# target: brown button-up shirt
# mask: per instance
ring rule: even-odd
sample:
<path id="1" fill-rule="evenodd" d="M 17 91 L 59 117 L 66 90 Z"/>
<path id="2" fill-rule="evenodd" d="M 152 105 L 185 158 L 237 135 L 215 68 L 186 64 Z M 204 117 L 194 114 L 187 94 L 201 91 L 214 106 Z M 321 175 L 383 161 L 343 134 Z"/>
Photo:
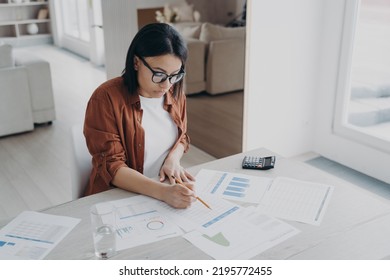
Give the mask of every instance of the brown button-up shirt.
<path id="1" fill-rule="evenodd" d="M 92 95 L 88 103 L 85 116 L 84 133 L 88 149 L 92 156 L 92 164 L 93 166 L 88 185 L 85 192 L 85 196 L 107 190 L 111 187 L 111 182 L 119 168 L 127 166 L 143 174 L 144 156 L 144 131 L 142 127 L 142 111 L 140 101 L 138 94 L 130 95 L 123 81 L 122 77 L 117 77 L 104 83 L 97 88 Z M 184 93 L 179 94 L 175 99 L 169 91 L 165 96 L 164 103 L 164 108 L 170 115 L 178 128 L 178 138 L 172 149 L 176 148 L 179 143 L 182 143 L 186 152 L 189 147 L 189 138 L 187 132 L 186 98 Z"/>

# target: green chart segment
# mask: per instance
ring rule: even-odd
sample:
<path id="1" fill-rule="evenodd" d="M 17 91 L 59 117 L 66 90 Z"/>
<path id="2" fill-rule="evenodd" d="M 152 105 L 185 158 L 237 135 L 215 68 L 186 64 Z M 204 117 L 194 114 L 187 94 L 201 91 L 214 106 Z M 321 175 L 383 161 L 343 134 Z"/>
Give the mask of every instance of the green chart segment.
<path id="1" fill-rule="evenodd" d="M 202 235 L 202 236 L 211 241 L 221 246 L 228 247 L 230 246 L 230 244 L 229 240 L 226 239 L 222 232 L 220 232 L 215 235 L 211 237 L 205 234 Z"/>

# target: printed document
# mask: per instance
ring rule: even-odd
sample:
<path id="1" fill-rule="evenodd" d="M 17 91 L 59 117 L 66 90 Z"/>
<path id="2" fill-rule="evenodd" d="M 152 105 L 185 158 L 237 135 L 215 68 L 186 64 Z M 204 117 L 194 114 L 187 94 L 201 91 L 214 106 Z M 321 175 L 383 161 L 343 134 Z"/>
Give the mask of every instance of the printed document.
<path id="1" fill-rule="evenodd" d="M 202 193 L 200 196 L 210 205 L 212 209 L 208 208 L 200 202 L 196 201 L 192 203 L 191 207 L 184 209 L 176 209 L 163 202 L 156 201 L 156 205 L 158 205 L 160 212 L 169 217 L 186 232 L 197 229 L 197 230 L 202 232 L 214 230 L 218 230 L 220 224 L 235 216 L 241 208 L 240 206 L 215 196 Z"/>
<path id="2" fill-rule="evenodd" d="M 183 231 L 176 225 L 165 215 L 159 211 L 156 205 L 156 200 L 142 195 L 138 195 L 132 197 L 103 203 L 99 203 L 101 207 L 104 204 L 110 204 L 115 208 L 116 216 L 116 248 L 118 251 L 129 248 L 158 241 L 164 239 L 182 235 Z"/>
<path id="3" fill-rule="evenodd" d="M 273 179 L 268 177 L 263 177 L 253 176 L 237 173 L 233 173 L 203 169 L 197 174 L 195 183 L 196 191 L 200 193 L 205 193 L 217 196 L 226 199 L 234 201 L 250 203 L 259 203 L 262 197 L 271 183 Z"/>
<path id="4" fill-rule="evenodd" d="M 81 219 L 40 213 L 32 211 L 24 211 L 8 224 L 0 230 L 0 259 L 29 259 L 34 260 L 43 259 L 80 221 Z"/>
<path id="5" fill-rule="evenodd" d="M 271 217 L 254 212 L 252 209 L 241 209 L 238 216 L 233 220 L 220 224 L 217 232 L 210 232 L 202 233 L 198 231 L 193 231 L 184 235 L 184 238 L 215 259 L 249 259 L 278 244 L 290 238 L 299 233 L 299 230 L 288 224 Z"/>
<path id="6" fill-rule="evenodd" d="M 315 225 L 320 225 L 330 200 L 334 187 L 329 185 L 303 181 L 290 178 L 281 177 L 277 177 L 269 187 L 257 208 L 258 212 L 266 214 L 271 216 L 289 220 L 297 221 Z"/>
<path id="7" fill-rule="evenodd" d="M 196 175 L 196 189 L 203 197 L 203 193 L 233 201 L 241 202 L 254 203 L 258 204 L 257 211 L 274 217 L 317 225 L 321 223 L 330 200 L 334 187 L 324 184 L 304 181 L 283 177 L 272 178 L 266 177 L 249 176 L 244 174 L 203 169 Z"/>

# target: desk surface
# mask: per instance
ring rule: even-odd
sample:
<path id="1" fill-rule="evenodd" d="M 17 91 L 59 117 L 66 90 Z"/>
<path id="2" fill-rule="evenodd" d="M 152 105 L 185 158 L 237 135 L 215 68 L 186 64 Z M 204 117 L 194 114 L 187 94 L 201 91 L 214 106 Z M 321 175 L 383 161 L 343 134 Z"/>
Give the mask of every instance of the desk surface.
<path id="1" fill-rule="evenodd" d="M 256 256 L 255 259 L 388 259 L 390 255 L 390 202 L 356 186 L 301 162 L 283 158 L 277 156 L 275 168 L 267 171 L 247 170 L 241 169 L 241 162 L 244 154 L 264 156 L 271 155 L 270 151 L 263 149 L 258 149 L 196 166 L 188 170 L 195 175 L 202 168 L 233 172 L 239 172 L 251 175 L 273 177 L 282 176 L 332 185 L 335 187 L 330 203 L 321 225 L 317 226 L 288 221 L 287 222 L 301 230 L 299 234 L 276 246 Z M 51 214 L 69 216 L 82 219 L 81 221 L 70 233 L 46 258 L 51 259 L 94 259 L 93 246 L 89 215 L 89 208 L 94 203 L 119 199 L 131 196 L 131 193 L 118 189 L 114 189 L 109 191 L 86 197 L 42 211 Z M 208 255 L 181 237 L 177 237 L 120 251 L 113 259 L 185 259 L 211 259 Z"/>

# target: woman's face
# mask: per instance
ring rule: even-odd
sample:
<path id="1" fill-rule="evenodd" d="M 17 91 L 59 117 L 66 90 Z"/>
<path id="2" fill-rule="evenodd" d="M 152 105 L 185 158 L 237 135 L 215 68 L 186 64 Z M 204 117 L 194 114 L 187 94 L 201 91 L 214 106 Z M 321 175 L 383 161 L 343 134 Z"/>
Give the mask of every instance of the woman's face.
<path id="1" fill-rule="evenodd" d="M 182 65 L 181 60 L 177 57 L 171 54 L 161 55 L 161 56 L 138 58 L 140 57 L 135 57 L 134 61 L 135 65 L 134 66 L 137 71 L 137 75 L 139 86 L 139 94 L 144 97 L 151 98 L 157 98 L 161 97 L 168 92 L 172 85 L 169 78 L 164 81 L 160 83 L 156 83 L 152 81 L 153 73 L 147 66 L 147 65 L 154 71 L 159 73 L 154 73 L 155 77 L 155 81 L 162 72 L 169 76 L 177 74 L 180 72 Z"/>

